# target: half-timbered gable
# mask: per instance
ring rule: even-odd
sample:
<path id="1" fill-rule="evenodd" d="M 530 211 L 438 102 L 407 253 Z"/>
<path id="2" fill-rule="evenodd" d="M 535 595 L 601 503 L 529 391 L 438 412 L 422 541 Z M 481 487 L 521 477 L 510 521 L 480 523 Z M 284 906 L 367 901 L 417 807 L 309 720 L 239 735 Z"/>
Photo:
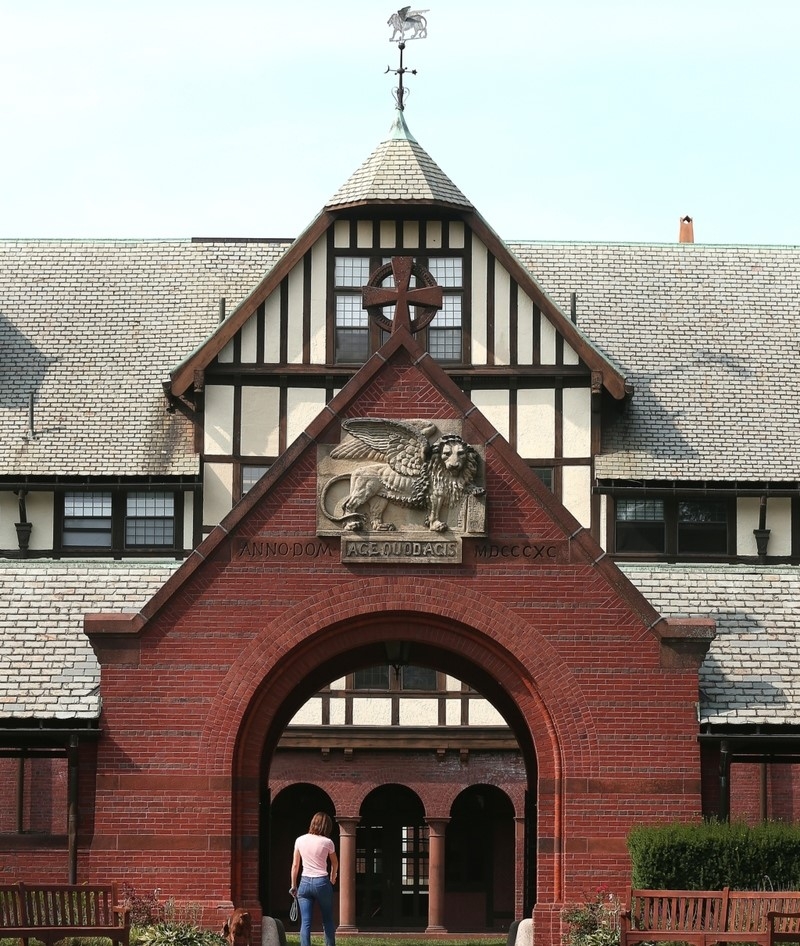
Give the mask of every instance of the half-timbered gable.
<path id="1" fill-rule="evenodd" d="M 412 137 L 400 111 L 389 136 L 330 200 L 323 212 L 242 305 L 221 324 L 211 339 L 172 373 L 171 395 L 181 398 L 191 384 L 201 406 L 204 501 L 203 526 L 206 531 L 226 513 L 386 338 L 386 329 L 372 320 L 363 305 L 362 288 L 383 268 L 383 284 L 391 284 L 390 260 L 405 255 L 424 267 L 442 289 L 442 307 L 417 338 L 581 522 L 600 534 L 591 499 L 592 460 L 601 441 L 599 404 L 602 396 L 620 399 L 627 395 L 624 378 L 551 300 L 468 201 Z"/>

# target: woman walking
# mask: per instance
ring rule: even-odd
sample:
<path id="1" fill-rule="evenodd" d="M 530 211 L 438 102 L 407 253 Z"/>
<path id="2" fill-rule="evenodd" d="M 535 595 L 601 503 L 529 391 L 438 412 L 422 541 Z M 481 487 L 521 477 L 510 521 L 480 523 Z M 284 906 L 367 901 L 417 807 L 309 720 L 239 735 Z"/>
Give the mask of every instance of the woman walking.
<path id="1" fill-rule="evenodd" d="M 291 870 L 291 892 L 298 900 L 301 918 L 300 946 L 311 946 L 311 925 L 314 902 L 318 902 L 321 912 L 326 946 L 335 946 L 335 930 L 333 920 L 333 885 L 336 881 L 338 872 L 338 859 L 331 836 L 334 821 L 325 813 L 319 812 L 313 816 L 307 833 L 296 839 Z M 330 861 L 330 875 L 327 869 Z"/>

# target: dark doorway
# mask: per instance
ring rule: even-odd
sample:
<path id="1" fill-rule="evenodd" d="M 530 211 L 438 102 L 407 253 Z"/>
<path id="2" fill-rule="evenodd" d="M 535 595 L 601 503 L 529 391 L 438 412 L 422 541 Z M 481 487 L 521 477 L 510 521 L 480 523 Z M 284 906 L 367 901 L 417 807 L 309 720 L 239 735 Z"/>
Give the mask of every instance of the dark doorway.
<path id="1" fill-rule="evenodd" d="M 270 915 L 280 919 L 286 926 L 291 900 L 288 892 L 291 866 L 295 839 L 307 831 L 313 815 L 320 810 L 335 819 L 334 807 L 329 797 L 321 788 L 305 783 L 298 783 L 284 789 L 276 795 L 270 809 L 270 841 L 268 848 L 272 857 L 268 872 L 270 880 L 268 900 Z M 334 820 L 334 843 L 339 850 L 338 827 Z M 320 919 L 317 912 L 315 919 Z"/>
<path id="2" fill-rule="evenodd" d="M 395 785 L 387 785 L 374 790 L 364 801 L 361 811 L 361 822 L 356 831 L 356 921 L 359 928 L 424 928 L 428 923 L 428 829 L 424 822 L 423 806 L 417 795 L 409 789 Z"/>
<path id="3" fill-rule="evenodd" d="M 449 930 L 457 931 L 475 929 L 507 929 L 514 916 L 515 822 L 513 804 L 504 792 L 491 785 L 474 785 L 464 790 L 453 803 L 445 840 L 446 925 Z"/>

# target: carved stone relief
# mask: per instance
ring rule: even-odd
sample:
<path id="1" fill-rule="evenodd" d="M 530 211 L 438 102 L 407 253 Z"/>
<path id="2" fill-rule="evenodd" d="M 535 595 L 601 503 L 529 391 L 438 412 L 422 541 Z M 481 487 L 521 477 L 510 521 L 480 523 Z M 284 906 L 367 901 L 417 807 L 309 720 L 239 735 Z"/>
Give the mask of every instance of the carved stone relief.
<path id="1" fill-rule="evenodd" d="M 336 446 L 322 445 L 318 448 L 318 535 L 389 539 L 391 533 L 401 533 L 403 539 L 431 542 L 437 539 L 458 540 L 460 561 L 460 537 L 466 535 L 485 536 L 485 485 L 482 449 L 469 444 L 462 438 L 460 422 L 450 421 L 395 420 L 376 418 L 353 418 L 342 422 L 342 442 Z M 385 542 L 386 549 L 402 550 L 404 542 Z M 443 557 L 454 558 L 449 550 Z M 375 556 L 374 549 L 364 554 Z"/>

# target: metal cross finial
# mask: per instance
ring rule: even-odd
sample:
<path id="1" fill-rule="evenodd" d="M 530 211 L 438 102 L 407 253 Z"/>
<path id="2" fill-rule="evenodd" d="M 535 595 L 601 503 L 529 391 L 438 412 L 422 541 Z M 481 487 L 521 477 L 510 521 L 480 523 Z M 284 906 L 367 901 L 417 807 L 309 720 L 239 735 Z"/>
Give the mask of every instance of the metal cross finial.
<path id="1" fill-rule="evenodd" d="M 427 20 L 424 14 L 428 10 L 413 10 L 407 5 L 391 15 L 387 23 L 394 30 L 389 42 L 397 42 L 400 53 L 400 64 L 398 69 L 393 70 L 388 66 L 386 72 L 392 72 L 399 76 L 399 85 L 393 92 L 399 111 L 403 111 L 409 90 L 404 87 L 403 77 L 407 71 L 416 76 L 416 70 L 409 70 L 403 66 L 403 55 L 406 40 L 427 38 Z"/>

